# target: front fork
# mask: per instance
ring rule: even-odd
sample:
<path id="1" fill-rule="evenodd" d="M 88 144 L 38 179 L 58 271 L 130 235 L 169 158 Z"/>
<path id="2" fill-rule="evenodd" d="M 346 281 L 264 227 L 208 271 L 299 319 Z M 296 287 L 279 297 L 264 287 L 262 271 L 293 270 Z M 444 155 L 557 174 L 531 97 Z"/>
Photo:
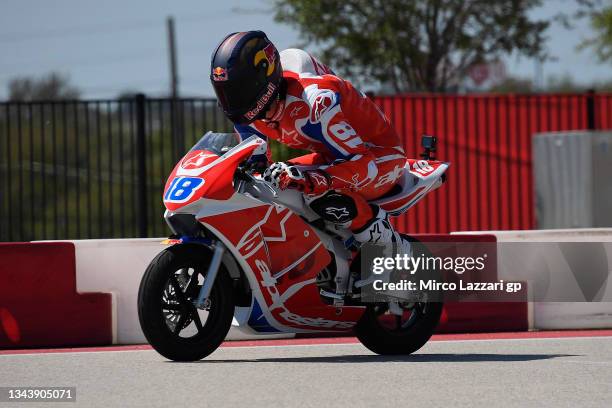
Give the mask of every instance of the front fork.
<path id="1" fill-rule="evenodd" d="M 210 296 L 211 291 L 217 276 L 226 247 L 224 245 L 220 240 L 217 240 L 212 242 L 213 250 L 213 255 L 206 275 L 204 281 L 197 298 L 194 304 L 198 309 L 205 309 L 208 303 L 207 301 Z"/>
<path id="2" fill-rule="evenodd" d="M 168 240 L 180 243 L 190 243 L 204 245 L 213 249 L 213 255 L 201 289 L 200 290 L 197 298 L 194 302 L 195 306 L 200 309 L 205 309 L 209 304 L 208 300 L 219 270 L 226 247 L 220 240 L 202 237 L 202 226 L 193 214 L 189 214 L 173 213 L 166 210 L 164 217 L 171 230 L 175 235 L 181 237 L 177 239 Z"/>

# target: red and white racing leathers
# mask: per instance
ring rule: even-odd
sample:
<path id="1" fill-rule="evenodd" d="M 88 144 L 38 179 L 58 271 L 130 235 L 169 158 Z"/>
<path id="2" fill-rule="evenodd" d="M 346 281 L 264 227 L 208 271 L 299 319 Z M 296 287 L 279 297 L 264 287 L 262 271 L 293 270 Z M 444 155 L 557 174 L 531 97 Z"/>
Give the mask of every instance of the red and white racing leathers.
<path id="1" fill-rule="evenodd" d="M 302 50 L 290 49 L 280 53 L 284 79 L 286 83 L 286 96 L 281 108 L 271 121 L 258 120 L 248 126 L 237 125 L 236 129 L 242 136 L 258 135 L 263 138 L 271 138 L 294 148 L 310 150 L 314 153 L 289 160 L 291 164 L 316 166 L 330 176 L 332 190 L 344 196 L 349 196 L 354 202 L 354 214 L 350 214 L 350 228 L 357 231 L 376 215 L 367 202 L 383 195 L 391 189 L 401 175 L 406 159 L 400 139 L 386 117 L 368 97 L 354 88 L 351 83 L 336 76 L 330 69 Z M 346 223 L 346 219 L 338 218 L 339 223 Z"/>

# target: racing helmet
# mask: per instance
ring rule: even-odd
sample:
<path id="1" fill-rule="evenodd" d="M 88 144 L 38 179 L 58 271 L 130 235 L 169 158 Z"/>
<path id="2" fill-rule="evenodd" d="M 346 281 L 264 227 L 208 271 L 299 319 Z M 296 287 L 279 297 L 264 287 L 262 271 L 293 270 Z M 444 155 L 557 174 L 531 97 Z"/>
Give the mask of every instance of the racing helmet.
<path id="1" fill-rule="evenodd" d="M 279 52 L 262 31 L 249 31 L 229 34 L 216 48 L 212 55 L 210 78 L 220 106 L 225 114 L 233 123 L 248 124 L 263 117 L 274 100 L 278 98 L 282 75 L 282 71 Z"/>

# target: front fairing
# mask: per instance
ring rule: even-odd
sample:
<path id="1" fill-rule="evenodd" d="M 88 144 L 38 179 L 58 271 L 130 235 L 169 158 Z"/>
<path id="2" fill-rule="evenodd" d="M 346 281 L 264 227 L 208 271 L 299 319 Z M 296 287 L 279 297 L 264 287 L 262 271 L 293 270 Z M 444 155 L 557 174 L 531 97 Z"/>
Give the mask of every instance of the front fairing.
<path id="1" fill-rule="evenodd" d="M 234 174 L 239 164 L 248 159 L 251 155 L 261 144 L 266 143 L 262 139 L 255 137 L 249 138 L 233 146 L 214 146 L 214 139 L 217 135 L 230 137 L 230 134 L 217 134 L 209 132 L 179 161 L 168 178 L 164 189 L 163 202 L 168 211 L 177 212 L 202 198 L 214 200 L 229 200 L 235 192 L 233 184 Z M 213 142 L 205 143 L 212 140 Z"/>

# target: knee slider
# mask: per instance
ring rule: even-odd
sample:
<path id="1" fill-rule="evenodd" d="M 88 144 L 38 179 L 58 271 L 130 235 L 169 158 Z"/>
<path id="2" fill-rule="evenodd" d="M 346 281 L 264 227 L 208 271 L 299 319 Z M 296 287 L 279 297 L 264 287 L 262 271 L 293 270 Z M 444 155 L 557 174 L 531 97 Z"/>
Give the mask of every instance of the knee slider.
<path id="1" fill-rule="evenodd" d="M 334 223 L 345 223 L 354 219 L 357 215 L 357 209 L 354 200 L 350 197 L 336 192 L 330 191 L 323 196 L 314 200 L 309 204 L 312 210 L 325 220 Z"/>

